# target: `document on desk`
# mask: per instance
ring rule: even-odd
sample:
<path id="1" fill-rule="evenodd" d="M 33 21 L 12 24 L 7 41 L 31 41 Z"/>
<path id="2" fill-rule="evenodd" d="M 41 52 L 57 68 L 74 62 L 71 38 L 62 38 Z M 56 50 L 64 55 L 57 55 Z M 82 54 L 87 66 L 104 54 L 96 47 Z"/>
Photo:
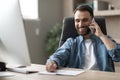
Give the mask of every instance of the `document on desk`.
<path id="1" fill-rule="evenodd" d="M 39 72 L 39 74 L 48 75 L 63 75 L 74 76 L 82 73 L 86 71 L 82 70 L 77 71 L 75 70 L 76 71 L 72 70 L 58 70 L 54 72 L 43 71 Z"/>

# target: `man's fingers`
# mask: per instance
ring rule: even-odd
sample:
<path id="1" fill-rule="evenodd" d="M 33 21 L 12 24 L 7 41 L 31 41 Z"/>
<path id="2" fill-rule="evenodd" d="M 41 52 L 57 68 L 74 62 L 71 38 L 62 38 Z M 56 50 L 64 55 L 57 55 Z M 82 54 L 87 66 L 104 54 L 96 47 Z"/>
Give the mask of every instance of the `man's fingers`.
<path id="1" fill-rule="evenodd" d="M 56 63 L 52 61 L 51 61 L 47 63 L 46 66 L 46 70 L 50 72 L 53 71 L 55 71 L 57 67 Z"/>

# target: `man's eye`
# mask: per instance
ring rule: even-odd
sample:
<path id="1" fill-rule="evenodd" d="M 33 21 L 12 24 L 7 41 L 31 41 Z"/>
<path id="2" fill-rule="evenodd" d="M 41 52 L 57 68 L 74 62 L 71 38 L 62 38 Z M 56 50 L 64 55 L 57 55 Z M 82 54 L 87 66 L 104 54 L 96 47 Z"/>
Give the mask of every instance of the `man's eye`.
<path id="1" fill-rule="evenodd" d="M 81 20 L 77 19 L 76 18 L 75 22 L 79 22 Z"/>
<path id="2" fill-rule="evenodd" d="M 84 22 L 90 21 L 87 19 L 83 19 L 83 23 Z"/>

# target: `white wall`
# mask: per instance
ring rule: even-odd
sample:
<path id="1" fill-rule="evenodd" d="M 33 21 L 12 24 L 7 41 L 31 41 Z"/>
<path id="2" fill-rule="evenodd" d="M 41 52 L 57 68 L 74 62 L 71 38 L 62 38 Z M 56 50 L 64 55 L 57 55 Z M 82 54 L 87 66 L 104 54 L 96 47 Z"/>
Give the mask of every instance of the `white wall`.
<path id="1" fill-rule="evenodd" d="M 68 17 L 73 16 L 73 0 L 62 0 L 62 4 L 63 4 L 62 8 L 63 14 L 62 13 L 63 17 Z"/>
<path id="2" fill-rule="evenodd" d="M 38 20 L 39 21 L 33 20 L 24 20 L 26 33 L 27 35 L 28 42 L 29 46 L 31 59 L 33 63 L 38 63 L 45 64 L 46 60 L 48 57 L 48 56 L 45 52 L 45 38 L 46 34 L 51 27 L 55 25 L 55 23 L 61 23 L 62 21 L 62 10 L 61 12 L 62 1 L 60 0 L 38 0 L 39 2 L 39 15 L 40 21 Z M 35 31 L 36 29 L 37 27 L 39 30 L 39 35 L 36 35 Z"/>

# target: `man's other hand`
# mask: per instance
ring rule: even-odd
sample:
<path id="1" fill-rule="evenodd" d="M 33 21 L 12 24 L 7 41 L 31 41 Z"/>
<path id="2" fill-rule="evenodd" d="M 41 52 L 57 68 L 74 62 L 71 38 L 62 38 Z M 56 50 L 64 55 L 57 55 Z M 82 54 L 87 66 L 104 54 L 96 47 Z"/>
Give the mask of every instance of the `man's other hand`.
<path id="1" fill-rule="evenodd" d="M 48 61 L 47 61 L 46 65 L 46 69 L 47 71 L 52 72 L 56 71 L 57 67 L 57 64 L 54 62 L 56 61 L 50 60 Z"/>

